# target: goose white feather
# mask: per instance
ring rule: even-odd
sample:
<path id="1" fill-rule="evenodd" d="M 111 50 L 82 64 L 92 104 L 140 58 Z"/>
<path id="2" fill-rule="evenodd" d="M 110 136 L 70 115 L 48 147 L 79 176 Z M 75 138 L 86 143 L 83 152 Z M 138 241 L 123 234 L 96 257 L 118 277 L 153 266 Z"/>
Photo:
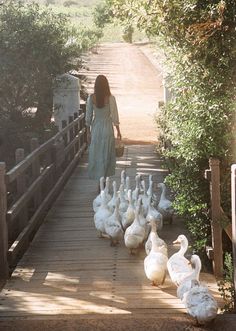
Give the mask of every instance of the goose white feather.
<path id="1" fill-rule="evenodd" d="M 152 196 L 153 190 L 152 192 L 153 188 L 153 184 L 152 175 L 149 175 L 149 186 L 147 192 L 147 196 L 149 196 L 147 197 Z"/>
<path id="2" fill-rule="evenodd" d="M 100 192 L 97 196 L 93 201 L 93 209 L 95 213 L 97 211 L 99 206 L 101 205 L 101 193 L 104 189 L 104 177 L 101 177 L 100 180 Z"/>
<path id="3" fill-rule="evenodd" d="M 143 194 L 141 195 L 142 199 L 143 208 L 144 216 L 148 215 L 147 214 L 148 208 L 148 196 L 146 192 L 146 185 L 144 180 L 142 180 L 141 183 L 143 190 Z"/>
<path id="4" fill-rule="evenodd" d="M 116 200 L 115 208 L 113 213 L 110 217 L 109 216 L 105 222 L 105 231 L 110 238 L 111 240 L 111 246 L 113 246 L 115 245 L 123 238 L 124 232 L 121 225 L 121 217 L 119 211 L 119 207 L 120 201 L 118 197 Z"/>
<path id="5" fill-rule="evenodd" d="M 130 250 L 130 253 L 134 253 L 134 249 L 135 250 L 142 244 L 144 240 L 145 232 L 144 228 L 140 225 L 139 216 L 140 209 L 141 205 L 141 197 L 138 201 L 135 212 L 135 218 L 132 224 L 126 229 L 124 237 L 125 246 Z"/>
<path id="6" fill-rule="evenodd" d="M 198 282 L 201 269 L 201 261 L 199 257 L 200 256 L 193 254 L 190 260 L 192 265 L 193 265 L 193 269 L 191 273 L 182 280 L 178 288 L 177 289 L 177 297 L 182 300 L 184 296 L 184 294 L 190 290 L 192 286 L 192 280 L 196 279 Z"/>
<path id="7" fill-rule="evenodd" d="M 167 263 L 167 268 L 169 272 L 169 274 L 173 283 L 177 286 L 182 282 L 185 277 L 189 275 L 192 270 L 190 263 L 184 256 L 188 248 L 188 241 L 185 235 L 179 235 L 176 241 L 172 242 L 175 243 L 180 243 L 181 245 L 180 250 L 176 253 L 172 255 L 169 259 Z"/>
<path id="8" fill-rule="evenodd" d="M 215 299 L 209 291 L 209 289 L 196 280 L 192 280 L 192 287 L 189 291 L 185 293 L 183 301 L 185 305 L 187 312 L 193 317 L 197 320 L 198 324 L 203 325 L 210 322 L 216 317 L 218 309 L 218 305 Z"/>
<path id="9" fill-rule="evenodd" d="M 121 172 L 121 180 L 120 184 L 123 184 L 124 187 L 125 185 L 126 172 L 127 171 L 123 170 Z"/>
<path id="10" fill-rule="evenodd" d="M 128 193 L 128 202 L 129 202 L 127 210 L 123 215 L 122 218 L 122 225 L 124 230 L 126 230 L 127 227 L 131 225 L 134 220 L 135 216 L 135 209 L 132 200 L 131 194 L 131 190 L 129 190 Z"/>
<path id="11" fill-rule="evenodd" d="M 119 209 L 122 214 L 126 212 L 128 207 L 128 203 L 126 199 L 125 198 L 124 186 L 125 185 L 121 184 L 119 189 L 119 193 L 120 203 Z"/>
<path id="12" fill-rule="evenodd" d="M 162 252 L 162 246 L 158 246 L 156 241 L 156 237 L 154 232 L 150 233 L 151 246 L 151 250 L 149 254 L 144 260 L 144 267 L 145 273 L 147 278 L 152 281 L 152 285 L 156 286 L 164 283 L 166 275 L 168 257 L 164 254 Z"/>
<path id="13" fill-rule="evenodd" d="M 163 226 L 163 218 L 161 213 L 155 208 L 154 207 L 151 202 L 152 198 L 152 184 L 150 187 L 150 194 L 148 198 L 148 207 L 146 219 L 148 223 L 150 223 L 155 220 L 158 226 L 157 230 L 161 230 Z"/>
<path id="14" fill-rule="evenodd" d="M 112 183 L 113 189 L 113 195 L 111 199 L 108 203 L 108 207 L 111 211 L 112 213 L 114 210 L 116 205 L 116 201 L 118 197 L 117 188 L 116 181 L 113 181 L 113 185 Z"/>
<path id="15" fill-rule="evenodd" d="M 151 222 L 151 231 L 145 244 L 145 249 L 147 256 L 150 252 L 152 247 L 152 242 L 154 239 L 157 247 L 161 247 L 161 251 L 164 255 L 168 256 L 167 245 L 164 240 L 159 237 L 157 233 L 157 222 L 153 220 Z"/>
<path id="16" fill-rule="evenodd" d="M 109 193 L 110 179 L 109 177 L 106 177 L 106 182 L 104 191 L 105 191 L 106 196 L 106 200 L 107 202 L 111 200 L 111 195 Z"/>
<path id="17" fill-rule="evenodd" d="M 144 215 L 144 209 L 142 203 L 142 199 L 140 196 L 140 205 L 139 218 L 139 222 L 142 227 L 143 227 L 145 232 L 144 241 L 146 241 L 148 237 L 151 230 L 151 226 L 149 222 L 148 224 L 146 217 Z"/>
<path id="18" fill-rule="evenodd" d="M 106 200 L 106 196 L 104 191 L 102 191 L 101 194 L 101 200 L 102 198 L 101 207 L 100 205 L 97 211 L 94 215 L 94 220 L 95 226 L 98 232 L 99 232 L 99 236 L 102 237 L 105 232 L 105 223 L 107 220 L 111 215 L 111 213 L 107 205 Z"/>
<path id="19" fill-rule="evenodd" d="M 135 179 L 136 185 L 135 189 L 132 191 L 132 201 L 133 199 L 135 206 L 136 204 L 137 196 L 139 195 L 140 185 L 140 175 L 136 175 Z"/>
<path id="20" fill-rule="evenodd" d="M 160 183 L 159 182 L 158 187 L 161 188 L 161 195 L 160 200 L 157 207 L 160 212 L 162 215 L 164 220 L 169 220 L 169 222 L 172 222 L 172 219 L 174 211 L 172 202 L 168 199 L 167 200 L 166 193 L 166 187 L 164 183 Z"/>
<path id="21" fill-rule="evenodd" d="M 125 194 L 125 199 L 128 200 L 128 192 L 130 188 L 130 180 L 129 176 L 126 176 L 125 182 L 125 186 L 124 190 Z"/>

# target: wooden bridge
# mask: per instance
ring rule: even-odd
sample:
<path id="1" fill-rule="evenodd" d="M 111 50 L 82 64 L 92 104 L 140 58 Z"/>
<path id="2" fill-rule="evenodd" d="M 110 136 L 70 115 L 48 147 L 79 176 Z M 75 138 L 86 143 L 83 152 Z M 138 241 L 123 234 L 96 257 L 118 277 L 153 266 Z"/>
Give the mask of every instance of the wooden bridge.
<path id="1" fill-rule="evenodd" d="M 195 330 L 192 319 L 187 317 L 183 306 L 176 296 L 176 289 L 168 277 L 164 285 L 159 288 L 153 287 L 145 277 L 143 265 L 145 253 L 141 248 L 137 255 L 131 256 L 123 243 L 116 247 L 111 247 L 108 240 L 98 238 L 94 227 L 92 202 L 97 193 L 97 183 L 87 178 L 87 146 L 83 109 L 63 123 L 63 130 L 42 145 L 34 138 L 31 142 L 31 153 L 25 156 L 22 148 L 16 151 L 16 167 L 6 172 L 5 164 L 0 162 L 0 283 L 2 280 L 2 290 L 0 294 L 0 330 L 9 331 L 31 330 L 40 331 L 54 330 L 58 331 L 75 330 L 143 330 Z M 142 115 L 147 103 L 151 101 L 153 110 L 162 97 L 159 74 L 152 69 L 148 60 L 139 51 L 142 61 L 140 66 L 137 54 L 131 53 L 135 48 L 125 44 L 125 52 L 121 51 L 119 45 L 115 47 L 106 46 L 90 67 L 90 74 L 96 76 L 98 72 L 113 69 L 110 79 L 112 88 L 119 97 L 119 103 L 122 109 L 121 120 L 125 124 L 123 132 L 132 132 L 130 141 L 136 137 L 137 131 L 134 120 L 138 115 L 140 121 L 148 122 L 149 126 L 141 136 L 149 133 L 148 140 L 152 141 L 154 136 L 149 114 Z M 124 157 L 118 159 L 115 179 L 119 180 L 121 170 L 125 168 L 134 185 L 134 176 L 137 172 L 145 176 L 152 174 L 156 183 L 162 181 L 167 172 L 163 167 L 153 145 L 126 145 Z M 184 232 L 183 220 L 176 218 L 172 224 L 165 224 L 160 236 L 168 243 L 169 256 L 177 249 L 171 244 L 177 235 Z M 222 304 L 214 276 L 203 271 L 200 279 L 206 283 L 220 304 Z M 235 327 L 235 319 L 229 324 L 230 317 L 222 318 L 218 317 L 211 330 L 217 331 L 230 330 Z M 124 79 L 124 74 L 129 77 L 134 79 Z M 143 75 L 144 70 L 146 77 L 144 82 Z M 144 83 L 147 88 L 144 94 Z M 200 331 L 205 329 L 195 328 Z M 124 85 L 123 90 L 119 87 Z"/>
<path id="2" fill-rule="evenodd" d="M 174 314 L 182 314 L 186 311 L 176 295 L 176 289 L 168 277 L 163 287 L 153 287 L 145 277 L 143 263 L 145 252 L 142 248 L 137 255 L 131 256 L 123 243 L 116 247 L 111 247 L 108 239 L 99 239 L 94 228 L 92 202 L 97 193 L 97 182 L 87 179 L 87 158 L 84 119 L 84 113 L 80 112 L 74 119 L 70 118 L 68 125 L 59 133 L 41 146 L 36 146 L 38 141 L 32 140 L 32 153 L 22 160 L 12 169 L 4 174 L 4 164 L 1 164 L 1 222 L 1 278 L 7 278 L 9 271 L 14 271 L 3 288 L 0 297 L 0 321 L 11 318 L 40 318 L 52 316 L 56 317 L 68 315 L 97 316 L 105 315 L 122 316 L 146 316 Z M 125 169 L 134 183 L 134 177 L 137 172 L 145 176 L 152 174 L 156 183 L 162 181 L 166 173 L 153 145 L 130 145 L 125 148 L 125 155 L 117 161 L 116 179 L 119 181 L 121 169 Z M 172 225 L 165 224 L 161 234 L 169 245 L 169 255 L 173 253 L 176 248 L 172 246 L 172 242 L 183 230 L 183 222 L 176 218 Z M 206 282 L 215 296 L 220 301 L 214 276 L 203 272 L 200 278 Z M 66 186 L 61 190 L 67 178 Z"/>

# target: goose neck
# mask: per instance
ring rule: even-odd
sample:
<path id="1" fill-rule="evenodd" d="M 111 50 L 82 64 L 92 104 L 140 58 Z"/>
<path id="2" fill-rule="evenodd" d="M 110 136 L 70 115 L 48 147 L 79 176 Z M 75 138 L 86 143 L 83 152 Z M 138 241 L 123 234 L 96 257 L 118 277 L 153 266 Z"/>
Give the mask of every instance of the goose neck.
<path id="1" fill-rule="evenodd" d="M 186 238 L 185 240 L 181 241 L 181 247 L 179 251 L 180 256 L 181 255 L 184 255 L 186 252 L 188 248 L 188 242 Z"/>
<path id="2" fill-rule="evenodd" d="M 163 184 L 163 186 L 161 186 L 162 191 L 161 194 L 161 198 L 162 200 L 166 198 L 166 188 Z"/>

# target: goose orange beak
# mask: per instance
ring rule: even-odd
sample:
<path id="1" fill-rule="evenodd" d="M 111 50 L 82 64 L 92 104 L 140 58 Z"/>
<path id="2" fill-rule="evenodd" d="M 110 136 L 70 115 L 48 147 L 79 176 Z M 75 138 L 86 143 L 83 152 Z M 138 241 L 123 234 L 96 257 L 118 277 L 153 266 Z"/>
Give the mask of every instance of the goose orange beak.
<path id="1" fill-rule="evenodd" d="M 178 241 L 178 239 L 174 241 L 173 240 L 173 244 L 177 244 L 181 242 Z"/>

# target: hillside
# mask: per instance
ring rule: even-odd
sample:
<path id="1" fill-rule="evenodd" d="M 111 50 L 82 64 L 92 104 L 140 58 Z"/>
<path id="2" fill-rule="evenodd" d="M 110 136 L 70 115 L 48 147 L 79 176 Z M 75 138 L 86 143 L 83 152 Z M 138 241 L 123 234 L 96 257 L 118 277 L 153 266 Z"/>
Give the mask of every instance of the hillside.
<path id="1" fill-rule="evenodd" d="M 100 2 L 102 1 L 100 0 L 33 0 L 27 0 L 27 2 L 35 2 L 44 5 L 52 5 L 59 6 L 72 7 L 70 6 L 76 7 L 80 7 L 82 6 L 87 7 L 91 7 L 95 5 Z"/>

